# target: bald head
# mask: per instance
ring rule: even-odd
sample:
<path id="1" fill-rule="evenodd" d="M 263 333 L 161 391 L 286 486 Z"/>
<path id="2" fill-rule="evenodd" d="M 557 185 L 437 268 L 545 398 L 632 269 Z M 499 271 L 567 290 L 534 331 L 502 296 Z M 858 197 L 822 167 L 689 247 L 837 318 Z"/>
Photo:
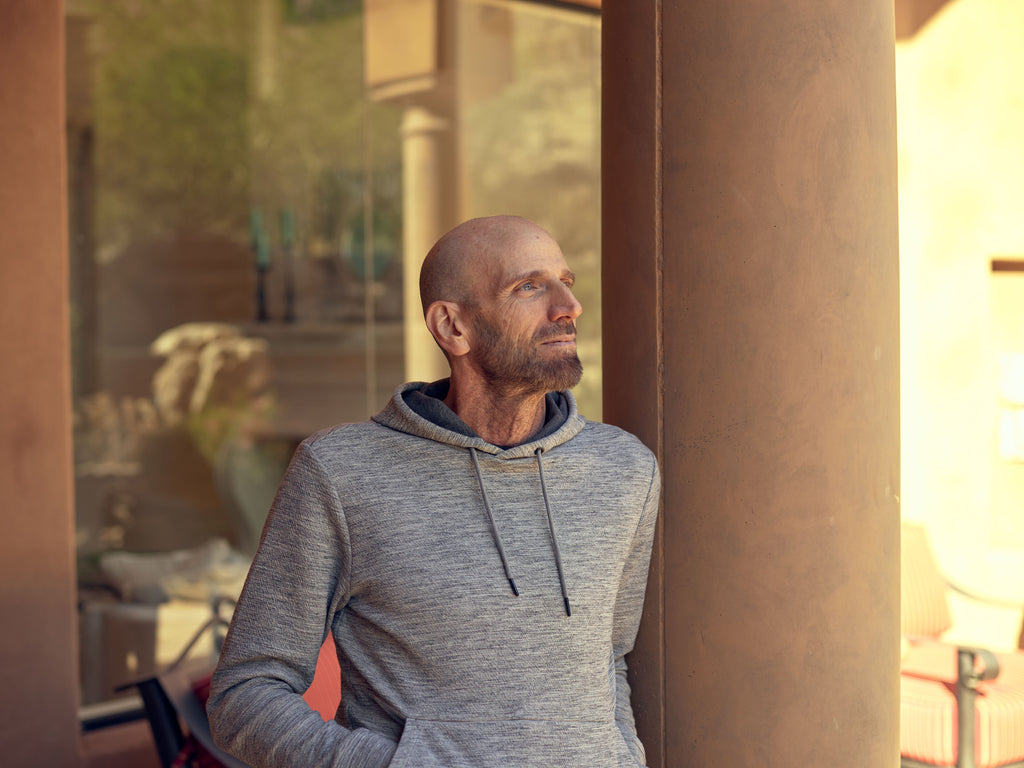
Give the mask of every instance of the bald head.
<path id="1" fill-rule="evenodd" d="M 475 304 L 474 276 L 490 263 L 501 260 L 520 239 L 532 236 L 553 241 L 552 237 L 543 229 L 534 223 L 521 217 L 503 215 L 471 219 L 459 225 L 441 237 L 426 256 L 420 272 L 420 294 L 424 313 L 435 301 L 450 301 L 466 305 Z"/>

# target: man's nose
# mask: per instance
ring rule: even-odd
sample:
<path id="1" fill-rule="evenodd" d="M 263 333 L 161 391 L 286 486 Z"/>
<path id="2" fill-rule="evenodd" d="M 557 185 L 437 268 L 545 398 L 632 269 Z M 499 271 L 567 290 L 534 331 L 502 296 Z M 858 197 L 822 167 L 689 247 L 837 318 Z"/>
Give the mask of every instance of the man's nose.
<path id="1" fill-rule="evenodd" d="M 582 312 L 582 307 L 580 303 L 576 298 L 571 288 L 563 283 L 559 283 L 559 287 L 555 292 L 550 311 L 550 319 L 554 321 L 566 319 L 575 320 Z"/>

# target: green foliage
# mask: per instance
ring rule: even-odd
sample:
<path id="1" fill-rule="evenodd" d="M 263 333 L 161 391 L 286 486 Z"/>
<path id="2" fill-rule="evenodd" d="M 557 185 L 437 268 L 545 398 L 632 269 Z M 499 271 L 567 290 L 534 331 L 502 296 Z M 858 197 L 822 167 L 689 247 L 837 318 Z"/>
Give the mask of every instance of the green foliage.
<path id="1" fill-rule="evenodd" d="M 256 397 L 238 397 L 234 402 L 207 406 L 198 412 L 188 414 L 184 427 L 199 452 L 212 466 L 226 445 L 249 445 L 252 441 L 252 434 L 265 427 L 272 419 L 275 406 L 274 399 L 269 393 Z"/>
<path id="2" fill-rule="evenodd" d="M 105 187 L 114 211 L 131 218 L 138 234 L 152 235 L 208 229 L 222 230 L 238 224 L 240 212 L 245 212 L 248 189 L 248 156 L 246 144 L 246 68 L 243 58 L 222 48 L 195 45 L 158 52 L 137 69 L 112 75 L 109 82 L 111 102 L 107 107 L 104 145 L 112 150 L 104 154 L 101 168 Z"/>
<path id="3" fill-rule="evenodd" d="M 285 11 L 285 19 L 291 23 L 315 23 L 345 15 L 358 14 L 361 10 L 361 0 L 282 0 Z"/>
<path id="4" fill-rule="evenodd" d="M 318 206 L 318 185 L 325 174 L 345 173 L 362 184 L 366 173 L 398 176 L 400 164 L 399 110 L 369 103 L 363 95 L 361 2 L 351 0 L 68 0 L 68 11 L 92 19 L 97 189 L 97 241 L 102 260 L 116 257 L 129 243 L 215 233 L 247 241 L 249 210 L 295 210 L 302 240 Z M 386 188 L 375 194 L 375 206 L 400 211 L 400 191 Z M 332 213 L 345 221 L 351 209 Z M 362 190 L 357 190 L 355 205 L 361 205 Z"/>

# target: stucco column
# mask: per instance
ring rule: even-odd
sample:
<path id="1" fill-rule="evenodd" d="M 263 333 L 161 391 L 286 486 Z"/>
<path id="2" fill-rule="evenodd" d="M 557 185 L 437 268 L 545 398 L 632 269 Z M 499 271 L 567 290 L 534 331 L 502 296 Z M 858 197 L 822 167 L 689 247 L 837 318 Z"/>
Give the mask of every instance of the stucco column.
<path id="1" fill-rule="evenodd" d="M 450 201 L 454 193 L 454 176 L 451 170 L 452 154 L 451 121 L 426 106 L 416 105 L 406 107 L 401 128 L 403 169 L 403 289 L 405 336 L 405 380 L 433 381 L 449 374 L 446 361 L 423 324 L 418 282 L 420 268 L 426 254 L 439 237 L 453 225 L 453 206 Z"/>
<path id="2" fill-rule="evenodd" d="M 639 726 L 652 766 L 699 768 L 730 766 L 865 768 L 898 765 L 899 527 L 898 280 L 893 6 L 890 0 L 843 3 L 814 0 L 606 0 L 603 7 L 603 296 L 605 418 L 637 432 L 660 456 L 664 477 L 663 512 L 640 641 L 630 661 Z"/>
<path id="3" fill-rule="evenodd" d="M 0 214 L 4 226 L 0 244 L 0 366 L 0 512 L 4 529 L 0 541 L 0 614 L 5 619 L 0 638 L 0 742 L 3 765 L 74 766 L 78 764 L 78 698 L 72 491 L 66 193 L 65 189 L 64 4 L 58 0 L 0 0 L 0 29 L 4 30 L 0 54 Z"/>

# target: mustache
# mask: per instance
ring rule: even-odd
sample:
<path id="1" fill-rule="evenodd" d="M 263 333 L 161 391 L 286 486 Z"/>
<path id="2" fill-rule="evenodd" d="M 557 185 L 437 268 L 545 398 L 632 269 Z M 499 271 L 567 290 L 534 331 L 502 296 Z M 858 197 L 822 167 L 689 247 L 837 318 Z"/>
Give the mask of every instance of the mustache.
<path id="1" fill-rule="evenodd" d="M 564 321 L 552 325 L 544 329 L 539 330 L 534 337 L 534 341 L 543 341 L 550 338 L 565 336 L 571 336 L 575 337 L 577 332 L 574 321 Z"/>

